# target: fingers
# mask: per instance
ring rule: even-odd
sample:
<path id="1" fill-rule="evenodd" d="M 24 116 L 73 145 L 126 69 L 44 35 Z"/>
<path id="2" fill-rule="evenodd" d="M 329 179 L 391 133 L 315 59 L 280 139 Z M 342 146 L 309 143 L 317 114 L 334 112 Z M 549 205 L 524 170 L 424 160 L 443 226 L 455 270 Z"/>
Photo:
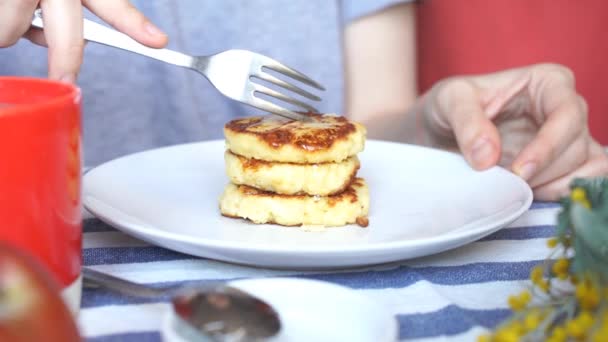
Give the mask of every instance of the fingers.
<path id="1" fill-rule="evenodd" d="M 592 142 L 589 147 L 589 157 L 585 163 L 575 170 L 559 178 L 552 180 L 551 182 L 534 188 L 534 195 L 536 200 L 549 201 L 554 201 L 565 195 L 569 192 L 569 187 L 570 183 L 574 178 L 583 177 L 589 177 L 608 176 L 608 151 L 604 151 L 604 149 L 596 143 Z"/>
<path id="2" fill-rule="evenodd" d="M 477 170 L 483 170 L 495 165 L 500 157 L 500 136 L 495 126 L 487 117 L 482 108 L 478 93 L 471 83 L 461 80 L 451 80 L 437 92 L 437 98 L 436 112 L 439 120 L 444 120 L 451 129 L 455 137 L 460 150 L 470 165 Z"/>
<path id="3" fill-rule="evenodd" d="M 570 163 L 573 161 L 563 155 L 564 151 L 571 146 L 576 139 L 583 133 L 586 127 L 586 107 L 580 97 L 575 93 L 573 89 L 562 87 L 560 88 L 546 89 L 541 96 L 553 99 L 561 99 L 560 102 L 553 111 L 548 111 L 540 108 L 546 120 L 542 125 L 534 139 L 520 152 L 513 163 L 512 170 L 526 180 L 529 180 L 550 165 L 558 158 L 562 159 Z"/>
<path id="4" fill-rule="evenodd" d="M 35 28 L 31 28 L 22 36 L 27 39 L 33 43 L 42 46 L 46 47 L 49 45 L 47 45 L 43 30 L 41 29 Z"/>
<path id="5" fill-rule="evenodd" d="M 533 188 L 551 181 L 551 180 L 559 178 L 567 174 L 580 167 L 589 158 L 589 136 L 585 131 L 579 138 L 574 140 L 566 149 L 559 154 L 559 157 L 554 159 L 545 167 L 528 180 L 529 185 Z"/>
<path id="6" fill-rule="evenodd" d="M 576 92 L 572 72 L 565 68 L 557 65 L 544 64 L 522 69 L 517 69 L 498 74 L 479 77 L 447 79 L 438 89 L 434 100 L 437 104 L 427 117 L 431 125 L 431 131 L 441 133 L 445 136 L 454 135 L 461 151 L 469 163 L 476 169 L 484 169 L 495 164 L 500 155 L 509 156 L 512 170 L 526 180 L 544 198 L 555 196 L 559 190 L 567 189 L 566 181 L 559 182 L 555 180 L 566 179 L 576 170 L 589 174 L 604 172 L 607 167 L 606 155 L 602 154 L 603 162 L 589 160 L 589 145 L 591 140 L 587 131 L 587 104 Z M 503 142 L 491 119 L 495 119 L 503 135 Z"/>
<path id="7" fill-rule="evenodd" d="M 154 25 L 139 11 L 127 0 L 82 0 L 83 4 L 95 14 L 118 30 L 128 35 L 142 44 L 153 47 L 160 48 L 166 45 L 168 40 L 167 35 Z"/>
<path id="8" fill-rule="evenodd" d="M 0 0 L 0 47 L 6 47 L 14 45 L 29 28 L 32 19 L 32 15 L 37 6 L 38 2 L 37 0 L 15 0 L 11 1 L 4 0 Z"/>
<path id="9" fill-rule="evenodd" d="M 41 5 L 45 24 L 44 35 L 41 31 L 32 29 L 28 31 L 31 14 L 35 8 L 35 4 L 29 12 L 27 19 L 27 25 L 23 31 L 18 33 L 20 37 L 27 30 L 26 37 L 35 43 L 48 46 L 49 50 L 49 78 L 71 82 L 75 82 L 79 70 L 82 63 L 82 59 L 84 43 L 82 34 L 83 24 L 82 3 L 78 0 L 42 0 Z M 167 36 L 152 24 L 136 9 L 127 0 L 86 0 L 82 2 L 96 14 L 119 30 L 144 44 L 155 47 L 161 47 L 167 44 Z M 4 3 L 0 0 L 0 7 Z"/>
<path id="10" fill-rule="evenodd" d="M 50 78 L 72 83 L 75 82 L 82 60 L 83 48 L 84 44 L 82 34 L 83 17 L 81 4 L 79 0 L 43 0 L 41 3 L 45 26 L 44 33 L 49 50 L 49 76 Z"/>

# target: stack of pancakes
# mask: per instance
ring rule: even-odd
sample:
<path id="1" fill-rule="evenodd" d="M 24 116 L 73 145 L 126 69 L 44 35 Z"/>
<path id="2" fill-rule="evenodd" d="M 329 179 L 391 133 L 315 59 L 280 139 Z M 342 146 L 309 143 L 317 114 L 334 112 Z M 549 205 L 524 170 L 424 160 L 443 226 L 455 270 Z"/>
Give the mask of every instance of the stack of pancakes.
<path id="1" fill-rule="evenodd" d="M 349 121 L 345 118 L 333 115 L 305 114 L 311 119 L 307 121 L 297 121 L 275 116 L 261 116 L 236 119 L 226 124 L 224 130 L 227 146 L 225 154 L 226 171 L 230 181 L 220 199 L 220 210 L 224 216 L 247 219 L 257 223 L 274 223 L 287 226 L 340 226 L 355 223 L 366 227 L 368 223 L 369 194 L 365 180 L 356 177 L 360 164 L 356 155 L 364 149 L 366 130 L 362 125 Z"/>

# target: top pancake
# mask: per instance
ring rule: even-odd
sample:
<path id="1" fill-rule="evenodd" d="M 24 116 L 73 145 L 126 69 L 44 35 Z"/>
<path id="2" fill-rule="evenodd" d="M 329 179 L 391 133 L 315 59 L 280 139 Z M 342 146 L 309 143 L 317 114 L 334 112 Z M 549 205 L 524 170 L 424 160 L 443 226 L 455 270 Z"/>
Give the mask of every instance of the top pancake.
<path id="1" fill-rule="evenodd" d="M 307 113 L 311 120 L 305 122 L 272 115 L 248 117 L 232 120 L 225 125 L 224 132 L 228 149 L 235 154 L 249 158 L 277 162 L 304 163 L 308 164 L 315 163 L 340 162 L 363 151 L 366 133 L 365 128 L 361 124 L 349 121 L 345 117 Z"/>

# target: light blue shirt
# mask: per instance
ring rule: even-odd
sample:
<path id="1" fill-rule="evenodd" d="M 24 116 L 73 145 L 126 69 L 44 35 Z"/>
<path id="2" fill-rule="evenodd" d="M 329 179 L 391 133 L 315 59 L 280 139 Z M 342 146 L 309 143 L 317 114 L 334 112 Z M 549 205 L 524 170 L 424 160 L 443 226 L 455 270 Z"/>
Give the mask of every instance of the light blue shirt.
<path id="1" fill-rule="evenodd" d="M 78 82 L 83 92 L 83 116 L 85 165 L 92 166 L 126 154 L 157 147 L 210 139 L 222 138 L 224 124 L 232 118 L 259 113 L 256 109 L 225 99 L 201 74 L 127 52 L 91 43 L 85 49 L 84 62 Z M 269 56 L 297 69 L 323 84 L 327 89 L 322 95 L 324 100 L 316 107 L 322 112 L 343 113 L 343 61 L 341 36 L 343 25 L 354 19 L 398 3 L 404 0 L 190 0 L 135 0 L 133 4 L 169 35 L 169 48 L 193 55 L 206 55 L 234 48 L 251 50 Z M 23 40 L 13 47 L 0 50 L 0 74 L 47 77 L 46 50 Z"/>

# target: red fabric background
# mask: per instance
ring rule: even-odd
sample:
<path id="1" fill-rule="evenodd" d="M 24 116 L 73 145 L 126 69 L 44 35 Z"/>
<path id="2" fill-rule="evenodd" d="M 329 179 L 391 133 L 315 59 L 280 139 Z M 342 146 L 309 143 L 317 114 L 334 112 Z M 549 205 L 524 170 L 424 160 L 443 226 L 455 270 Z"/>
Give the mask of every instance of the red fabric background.
<path id="1" fill-rule="evenodd" d="M 419 90 L 424 91 L 438 80 L 451 75 L 492 72 L 507 68 L 542 62 L 549 62 L 562 64 L 572 69 L 576 77 L 577 89 L 589 104 L 589 123 L 592 135 L 604 145 L 608 145 L 608 95 L 606 84 L 608 80 L 608 0 L 421 0 L 417 9 Z"/>

